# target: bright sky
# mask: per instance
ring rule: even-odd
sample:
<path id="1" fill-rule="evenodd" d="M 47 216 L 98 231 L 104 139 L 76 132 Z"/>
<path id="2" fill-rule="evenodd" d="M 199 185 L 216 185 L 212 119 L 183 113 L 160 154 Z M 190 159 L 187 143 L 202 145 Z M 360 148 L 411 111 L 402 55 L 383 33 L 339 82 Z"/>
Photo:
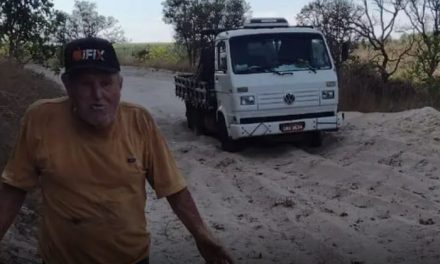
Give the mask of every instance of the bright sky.
<path id="1" fill-rule="evenodd" d="M 132 42 L 171 42 L 173 39 L 173 31 L 172 26 L 165 24 L 162 20 L 162 0 L 127 0 L 123 1 L 117 0 L 90 0 L 96 3 L 100 14 L 107 16 L 112 16 L 118 19 L 119 23 L 125 32 L 126 37 Z M 295 24 L 295 18 L 303 6 L 312 1 L 310 0 L 247 0 L 250 3 L 253 17 L 285 17 L 291 24 Z M 53 0 L 56 9 L 62 10 L 71 14 L 74 4 L 74 0 Z"/>

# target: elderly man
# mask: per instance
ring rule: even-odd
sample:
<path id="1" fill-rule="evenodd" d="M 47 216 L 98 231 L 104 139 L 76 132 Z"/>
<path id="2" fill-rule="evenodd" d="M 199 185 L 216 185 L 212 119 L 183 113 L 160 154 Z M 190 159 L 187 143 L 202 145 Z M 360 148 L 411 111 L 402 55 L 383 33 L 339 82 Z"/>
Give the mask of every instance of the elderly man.
<path id="1" fill-rule="evenodd" d="M 110 264 L 125 264 L 148 263 L 150 240 L 144 212 L 146 201 L 145 182 L 149 182 L 158 197 L 166 197 L 173 210 L 194 237 L 200 253 L 208 263 L 232 263 L 232 259 L 221 245 L 213 237 L 202 220 L 183 178 L 180 174 L 164 139 L 149 113 L 143 107 L 119 101 L 123 79 L 119 73 L 120 68 L 114 49 L 108 41 L 96 38 L 85 38 L 68 43 L 64 51 L 65 69 L 62 79 L 69 97 L 35 102 L 26 112 L 15 148 L 1 177 L 2 185 L 0 193 L 0 240 L 4 235 L 20 208 L 27 192 L 37 185 L 41 186 L 43 196 L 42 219 L 39 239 L 41 256 L 46 264 Z"/>

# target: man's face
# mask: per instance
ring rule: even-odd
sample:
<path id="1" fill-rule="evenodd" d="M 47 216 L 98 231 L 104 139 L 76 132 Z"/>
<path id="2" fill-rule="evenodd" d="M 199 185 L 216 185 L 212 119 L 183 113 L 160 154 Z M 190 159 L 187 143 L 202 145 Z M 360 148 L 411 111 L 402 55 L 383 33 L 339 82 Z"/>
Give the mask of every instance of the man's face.
<path id="1" fill-rule="evenodd" d="M 88 70 L 74 75 L 63 81 L 68 93 L 69 97 L 73 104 L 74 110 L 80 119 L 97 128 L 104 128 L 110 125 L 115 118 L 116 112 L 120 99 L 122 84 L 122 77 L 117 73 L 113 74 L 100 71 Z"/>

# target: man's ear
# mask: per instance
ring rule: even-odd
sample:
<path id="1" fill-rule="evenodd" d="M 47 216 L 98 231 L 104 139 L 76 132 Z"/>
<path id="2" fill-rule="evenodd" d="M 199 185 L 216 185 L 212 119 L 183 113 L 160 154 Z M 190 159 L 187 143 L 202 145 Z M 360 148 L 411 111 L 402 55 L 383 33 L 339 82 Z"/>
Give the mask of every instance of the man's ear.
<path id="1" fill-rule="evenodd" d="M 120 90 L 121 90 L 123 86 L 123 78 L 120 74 L 119 77 Z"/>
<path id="2" fill-rule="evenodd" d="M 71 84 L 69 78 L 66 74 L 63 74 L 61 77 L 62 82 L 64 86 L 69 97 L 71 96 Z"/>

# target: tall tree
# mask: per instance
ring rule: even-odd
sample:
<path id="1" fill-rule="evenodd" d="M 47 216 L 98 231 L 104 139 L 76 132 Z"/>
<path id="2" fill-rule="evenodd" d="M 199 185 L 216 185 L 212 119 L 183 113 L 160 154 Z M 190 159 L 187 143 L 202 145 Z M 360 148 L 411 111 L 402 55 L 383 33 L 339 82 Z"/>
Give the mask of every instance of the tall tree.
<path id="1" fill-rule="evenodd" d="M 183 45 L 186 49 L 187 54 L 191 64 L 194 65 L 199 54 L 202 40 L 202 32 L 205 30 L 227 30 L 240 27 L 244 21 L 246 12 L 251 8 L 245 0 L 165 0 L 162 4 L 165 23 L 170 24 L 174 26 L 176 42 Z"/>
<path id="2" fill-rule="evenodd" d="M 440 63 L 440 0 L 410 0 L 405 11 L 416 34 L 417 43 L 415 69 L 417 73 L 422 76 L 422 79 L 426 79 L 426 81 L 434 81 L 434 74 Z"/>
<path id="3" fill-rule="evenodd" d="M 197 6 L 194 1 L 188 0 L 168 0 L 162 3 L 163 7 L 164 20 L 166 24 L 171 24 L 174 26 L 176 42 L 183 45 L 186 49 L 187 55 L 191 65 L 194 65 L 195 59 L 196 46 L 198 39 L 198 33 L 201 29 L 197 23 L 198 19 L 193 14 L 194 11 L 196 11 Z"/>
<path id="4" fill-rule="evenodd" d="M 348 49 L 348 54 L 354 50 L 353 43 L 359 39 L 359 34 L 353 28 L 353 21 L 361 18 L 363 10 L 361 6 L 355 4 L 350 0 L 315 0 L 302 8 L 296 19 L 300 25 L 312 26 L 320 30 L 325 35 L 337 68 L 341 65 L 345 58 L 343 57 L 344 49 Z"/>
<path id="5" fill-rule="evenodd" d="M 62 23 L 62 15 L 53 9 L 53 3 L 49 0 L 24 0 L 18 1 L 0 0 L 0 41 L 6 44 L 9 58 L 14 58 L 20 62 L 25 62 L 32 59 L 37 62 L 42 62 L 53 55 L 55 51 L 53 37 L 59 24 Z"/>
<path id="6" fill-rule="evenodd" d="M 74 39 L 86 37 L 102 37 L 107 39 L 112 42 L 122 42 L 126 41 L 124 34 L 124 32 L 118 23 L 118 20 L 110 16 L 107 17 L 99 14 L 97 10 L 97 6 L 95 2 L 82 1 L 76 0 L 71 14 L 64 13 L 66 20 L 65 24 L 60 28 L 61 32 L 58 36 L 60 41 L 68 41 Z"/>
<path id="7" fill-rule="evenodd" d="M 365 38 L 375 53 L 374 57 L 370 59 L 378 70 L 384 82 L 387 82 L 389 79 L 397 70 L 404 57 L 411 51 L 414 41 L 412 37 L 407 43 L 402 42 L 403 46 L 401 45 L 397 48 L 394 49 L 390 47 L 391 35 L 396 29 L 396 24 L 398 16 L 405 8 L 406 0 L 363 0 L 364 14 L 361 20 L 354 20 L 355 28 L 361 37 Z M 369 1 L 376 8 L 370 9 Z"/>

